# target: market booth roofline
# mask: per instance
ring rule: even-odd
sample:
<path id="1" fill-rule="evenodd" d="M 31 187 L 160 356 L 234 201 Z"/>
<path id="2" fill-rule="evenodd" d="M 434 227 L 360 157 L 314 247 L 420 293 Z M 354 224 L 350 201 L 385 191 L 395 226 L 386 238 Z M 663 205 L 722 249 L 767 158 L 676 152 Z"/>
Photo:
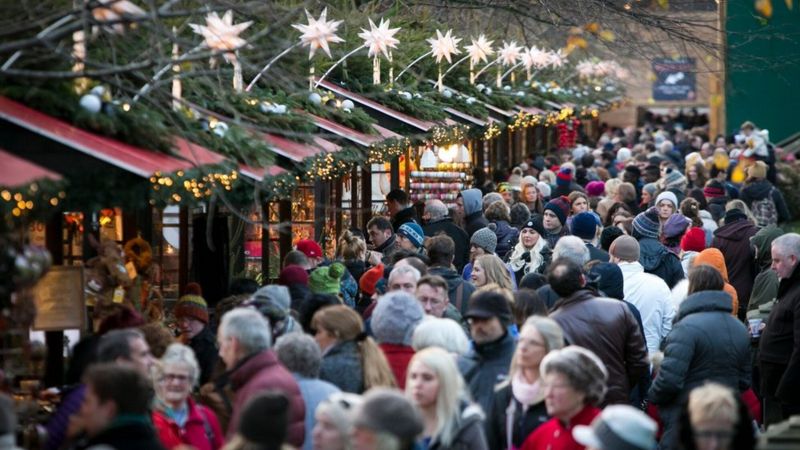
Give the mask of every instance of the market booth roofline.
<path id="1" fill-rule="evenodd" d="M 0 147 L 0 160 L 4 161 L 0 168 L 0 186 L 13 187 L 30 183 L 40 179 L 49 179 L 55 181 L 61 180 L 62 176 L 55 172 L 47 169 L 11 154 Z"/>

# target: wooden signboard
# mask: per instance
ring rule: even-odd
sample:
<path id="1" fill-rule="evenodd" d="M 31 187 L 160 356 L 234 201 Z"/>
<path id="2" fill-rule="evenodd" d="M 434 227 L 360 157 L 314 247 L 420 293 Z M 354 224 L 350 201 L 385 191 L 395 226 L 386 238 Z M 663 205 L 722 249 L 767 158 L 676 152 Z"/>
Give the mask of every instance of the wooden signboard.
<path id="1" fill-rule="evenodd" d="M 79 266 L 54 266 L 37 284 L 34 289 L 34 296 L 37 309 L 37 313 L 32 329 L 39 331 L 54 331 L 70 329 L 83 329 L 86 318 L 86 309 L 84 297 L 84 289 L 83 268 Z"/>

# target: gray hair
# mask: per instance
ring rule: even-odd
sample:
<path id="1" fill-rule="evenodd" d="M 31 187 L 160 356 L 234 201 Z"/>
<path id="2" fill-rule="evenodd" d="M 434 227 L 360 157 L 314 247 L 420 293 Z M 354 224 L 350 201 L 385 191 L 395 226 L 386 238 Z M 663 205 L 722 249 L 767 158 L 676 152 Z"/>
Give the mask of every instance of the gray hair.
<path id="1" fill-rule="evenodd" d="M 666 141 L 662 142 L 659 149 L 662 154 L 665 154 L 673 150 L 674 146 L 673 142 L 672 142 L 668 140 L 664 140 Z"/>
<path id="2" fill-rule="evenodd" d="M 412 338 L 412 346 L 416 352 L 429 347 L 438 347 L 455 354 L 460 355 L 466 354 L 469 348 L 469 341 L 463 328 L 454 320 L 447 318 L 439 318 L 430 316 L 426 316 L 426 318 L 416 326 Z"/>
<path id="3" fill-rule="evenodd" d="M 800 234 L 796 233 L 786 233 L 774 239 L 772 243 L 772 248 L 778 247 L 785 256 L 794 256 L 800 259 Z"/>
<path id="4" fill-rule="evenodd" d="M 556 321 L 548 317 L 542 316 L 535 315 L 528 317 L 520 329 L 520 334 L 525 328 L 530 327 L 534 329 L 541 335 L 544 340 L 546 351 L 548 353 L 555 350 L 559 350 L 564 347 L 565 343 L 562 327 Z M 511 362 L 508 379 L 512 379 L 519 370 L 517 363 L 517 352 L 519 352 L 521 347 L 518 345 Z"/>
<path id="5" fill-rule="evenodd" d="M 570 236 L 564 236 L 558 240 L 552 254 L 552 260 L 554 261 L 560 258 L 565 258 L 570 260 L 582 267 L 589 261 L 590 257 L 589 250 L 586 246 L 583 240 L 576 236 Z"/>
<path id="6" fill-rule="evenodd" d="M 133 328 L 112 330 L 101 337 L 97 348 L 97 362 L 114 362 L 120 358 L 127 360 L 131 360 L 131 351 L 130 342 L 135 339 L 140 339 L 145 340 L 144 334 L 140 330 Z"/>
<path id="7" fill-rule="evenodd" d="M 563 375 L 572 388 L 586 395 L 586 403 L 596 405 L 601 403 L 607 390 L 608 371 L 602 361 L 591 351 L 582 347 L 574 346 L 568 346 L 562 349 L 549 352 L 542 361 L 540 367 L 543 376 L 553 373 L 559 373 Z"/>
<path id="8" fill-rule="evenodd" d="M 414 283 L 418 282 L 421 277 L 421 273 L 417 269 L 412 266 L 408 265 L 402 265 L 404 266 L 394 267 L 391 271 L 388 278 L 388 284 L 390 285 L 396 277 L 401 276 L 407 274 L 411 274 L 414 279 Z"/>
<path id="9" fill-rule="evenodd" d="M 311 336 L 299 332 L 284 335 L 277 339 L 274 349 L 279 360 L 290 372 L 294 372 L 305 378 L 312 379 L 318 378 L 322 356 L 320 349 L 316 342 Z"/>
<path id="10" fill-rule="evenodd" d="M 345 445 L 345 450 L 352 450 L 352 445 L 350 434 L 353 426 L 353 422 L 355 411 L 362 403 L 362 398 L 360 395 L 343 392 L 335 392 L 318 404 L 316 411 L 317 414 L 325 414 L 338 430 Z"/>
<path id="11" fill-rule="evenodd" d="M 502 195 L 496 192 L 491 192 L 484 195 L 482 201 L 482 206 L 483 212 L 493 203 L 500 201 L 504 201 Z"/>
<path id="12" fill-rule="evenodd" d="M 155 365 L 156 378 L 162 375 L 166 366 L 174 364 L 177 365 L 183 365 L 189 368 L 190 374 L 190 379 L 192 386 L 196 385 L 199 378 L 199 365 L 194 352 L 190 347 L 179 343 L 172 343 L 167 348 L 160 360 L 160 364 Z"/>
<path id="13" fill-rule="evenodd" d="M 426 202 L 424 212 L 430 214 L 430 221 L 435 221 L 440 220 L 448 216 L 448 210 L 446 205 L 440 200 L 436 199 L 433 199 Z"/>
<path id="14" fill-rule="evenodd" d="M 220 333 L 223 338 L 231 337 L 236 339 L 246 354 L 250 354 L 271 348 L 271 332 L 269 323 L 257 310 L 242 308 L 236 308 L 226 313 L 223 317 L 220 326 Z"/>

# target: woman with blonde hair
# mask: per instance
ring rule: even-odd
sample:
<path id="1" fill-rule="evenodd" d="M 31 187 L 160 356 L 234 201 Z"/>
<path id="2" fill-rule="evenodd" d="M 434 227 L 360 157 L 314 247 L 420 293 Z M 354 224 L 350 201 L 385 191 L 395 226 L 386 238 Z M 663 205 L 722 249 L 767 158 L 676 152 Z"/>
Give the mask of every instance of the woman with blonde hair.
<path id="1" fill-rule="evenodd" d="M 335 305 L 321 309 L 314 314 L 311 324 L 315 339 L 323 354 L 320 370 L 320 379 L 330 382 L 344 391 L 359 394 L 375 386 L 385 386 L 392 387 L 396 385 L 394 376 L 384 355 L 374 340 L 365 333 L 362 319 L 353 309 L 344 305 Z"/>
<path id="2" fill-rule="evenodd" d="M 367 244 L 363 237 L 356 234 L 349 230 L 343 230 L 338 240 L 336 250 L 336 259 L 342 261 L 354 279 L 359 280 L 361 276 L 367 268 L 365 263 L 367 252 Z"/>
<path id="3" fill-rule="evenodd" d="M 454 359 L 443 349 L 433 347 L 417 352 L 410 362 L 406 383 L 406 395 L 419 409 L 422 414 L 424 425 L 423 440 L 429 450 L 459 449 L 470 450 L 483 450 L 488 448 L 484 431 L 484 415 L 479 406 L 466 401 L 464 382 Z"/>
<path id="4" fill-rule="evenodd" d="M 554 320 L 540 316 L 530 316 L 521 327 L 516 349 L 513 356 L 507 380 L 496 388 L 491 408 L 487 415 L 487 440 L 491 448 L 520 448 L 528 435 L 549 419 L 544 399 L 544 390 L 541 385 L 541 377 L 539 367 L 543 359 L 550 351 L 564 348 L 563 330 Z"/>
<path id="5" fill-rule="evenodd" d="M 541 215 L 535 215 L 522 226 L 520 230 L 520 237 L 518 243 L 514 246 L 508 259 L 508 264 L 514 272 L 516 280 L 521 280 L 527 274 L 531 272 L 536 273 L 544 273 L 548 264 L 552 253 L 549 248 L 546 239 L 542 237 L 545 233 L 542 221 Z"/>
<path id="6" fill-rule="evenodd" d="M 500 258 L 492 254 L 490 255 L 482 255 L 476 258 L 471 273 L 471 279 L 476 288 L 479 288 L 490 283 L 494 283 L 503 288 L 513 291 L 514 287 L 510 276 L 508 267 L 504 264 Z"/>
<path id="7" fill-rule="evenodd" d="M 689 393 L 688 398 L 680 419 L 679 436 L 680 448 L 687 450 L 738 450 L 753 449 L 756 441 L 751 418 L 745 405 L 729 387 L 715 383 L 708 383 L 694 389 Z"/>

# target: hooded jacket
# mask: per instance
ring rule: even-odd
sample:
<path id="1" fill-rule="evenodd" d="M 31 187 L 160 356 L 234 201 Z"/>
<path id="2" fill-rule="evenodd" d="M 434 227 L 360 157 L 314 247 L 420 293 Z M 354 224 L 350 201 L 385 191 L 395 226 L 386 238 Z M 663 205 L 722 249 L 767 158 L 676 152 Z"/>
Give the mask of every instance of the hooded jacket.
<path id="1" fill-rule="evenodd" d="M 639 262 L 622 262 L 618 264 L 623 276 L 623 283 L 624 299 L 632 304 L 638 309 L 641 316 L 648 353 L 653 354 L 659 351 L 661 343 L 671 330 L 674 316 L 674 312 L 670 298 L 670 290 L 664 281 L 657 276 L 647 273 Z"/>
<path id="2" fill-rule="evenodd" d="M 613 299 L 595 297 L 590 290 L 581 290 L 574 293 L 569 297 L 560 299 L 555 305 L 549 316 L 560 325 L 569 344 L 581 346 L 593 351 L 604 363 L 608 371 L 608 391 L 602 404 L 628 404 L 631 389 L 649 369 L 646 346 L 638 325 L 630 310 L 623 302 Z"/>
<path id="3" fill-rule="evenodd" d="M 717 229 L 710 247 L 718 248 L 723 253 L 731 283 L 737 292 L 739 303 L 739 310 L 736 315 L 743 317 L 748 304 L 756 272 L 753 262 L 754 258 L 749 238 L 757 233 L 757 227 L 748 220 L 742 219 L 724 225 Z"/>
<path id="4" fill-rule="evenodd" d="M 758 231 L 751 239 L 751 243 L 756 249 L 756 265 L 759 272 L 754 281 L 753 288 L 747 310 L 747 319 L 760 318 L 766 320 L 771 308 L 769 304 L 775 300 L 778 292 L 779 280 L 775 271 L 771 269 L 771 244 L 773 240 L 784 233 L 782 229 L 775 226 L 768 226 Z"/>
<path id="5" fill-rule="evenodd" d="M 320 367 L 319 378 L 335 385 L 343 391 L 357 394 L 361 394 L 364 390 L 363 371 L 362 361 L 357 342 L 352 340 L 339 342 L 326 350 L 321 361 Z"/>
<path id="6" fill-rule="evenodd" d="M 469 189 L 460 192 L 463 199 L 464 209 L 464 214 L 465 230 L 470 239 L 476 231 L 487 226 L 488 222 L 483 213 L 482 206 L 482 192 L 478 189 Z"/>
<path id="7" fill-rule="evenodd" d="M 657 276 L 666 282 L 670 290 L 679 281 L 684 278 L 684 273 L 679 258 L 656 239 L 648 238 L 642 238 L 638 241 L 640 246 L 640 256 L 639 261 L 646 272 Z"/>
<path id="8" fill-rule="evenodd" d="M 473 398 L 481 407 L 485 411 L 490 411 L 495 385 L 507 379 L 508 372 L 515 348 L 515 338 L 507 331 L 504 336 L 495 341 L 482 344 L 475 343 L 472 350 L 458 359 L 458 367 Z"/>
<path id="9" fill-rule="evenodd" d="M 405 223 L 412 222 L 418 223 L 416 211 L 413 206 L 409 206 L 399 211 L 392 217 L 391 222 L 393 228 L 396 233 L 399 229 L 399 227 Z"/>
<path id="10" fill-rule="evenodd" d="M 428 447 L 429 450 L 488 450 L 486 436 L 484 430 L 484 414 L 478 405 L 462 402 L 459 412 L 460 416 L 459 426 L 450 445 L 444 446 L 437 436 L 433 437 Z"/>
<path id="11" fill-rule="evenodd" d="M 519 238 L 519 231 L 517 228 L 511 227 L 507 221 L 503 220 L 499 220 L 494 222 L 496 226 L 494 232 L 497 238 L 497 243 L 495 253 L 505 261 L 507 261 L 507 255 L 514 247 L 517 243 Z"/>
<path id="12" fill-rule="evenodd" d="M 714 248 L 710 248 L 702 251 L 696 256 L 692 264 L 693 266 L 697 266 L 703 264 L 709 265 L 716 269 L 722 276 L 725 283 L 724 286 L 723 291 L 729 294 L 732 299 L 732 311 L 736 314 L 739 310 L 739 304 L 737 292 L 729 282 L 727 267 L 725 263 L 724 257 L 718 249 Z"/>
<path id="13" fill-rule="evenodd" d="M 677 406 L 692 389 L 709 381 L 720 383 L 731 388 L 740 393 L 750 387 L 750 338 L 747 330 L 741 322 L 731 315 L 732 310 L 730 295 L 722 291 L 703 291 L 692 294 L 681 304 L 671 333 L 667 336 L 663 362 L 649 393 L 650 399 L 656 404 L 663 407 Z"/>
<path id="14" fill-rule="evenodd" d="M 778 292 L 778 299 L 768 317 L 760 342 L 759 350 L 760 354 L 760 361 L 787 366 L 777 386 L 765 386 L 768 392 L 773 391 L 781 401 L 794 405 L 800 404 L 800 387 L 797 380 L 800 379 L 800 347 L 797 342 L 800 337 L 800 270 L 797 265 L 789 278 L 780 280 Z"/>
<path id="15" fill-rule="evenodd" d="M 762 200 L 771 195 L 778 215 L 777 222 L 782 223 L 790 220 L 791 216 L 781 191 L 766 179 L 760 180 L 745 184 L 740 193 L 740 198 L 746 203 L 748 207 L 752 207 L 754 201 Z"/>
<path id="16" fill-rule="evenodd" d="M 450 267 L 435 266 L 428 269 L 428 274 L 441 276 L 448 283 L 448 293 L 450 304 L 457 308 L 461 315 L 465 314 L 468 306 L 468 300 L 475 290 L 474 285 L 470 282 L 463 279 L 460 274 Z"/>

